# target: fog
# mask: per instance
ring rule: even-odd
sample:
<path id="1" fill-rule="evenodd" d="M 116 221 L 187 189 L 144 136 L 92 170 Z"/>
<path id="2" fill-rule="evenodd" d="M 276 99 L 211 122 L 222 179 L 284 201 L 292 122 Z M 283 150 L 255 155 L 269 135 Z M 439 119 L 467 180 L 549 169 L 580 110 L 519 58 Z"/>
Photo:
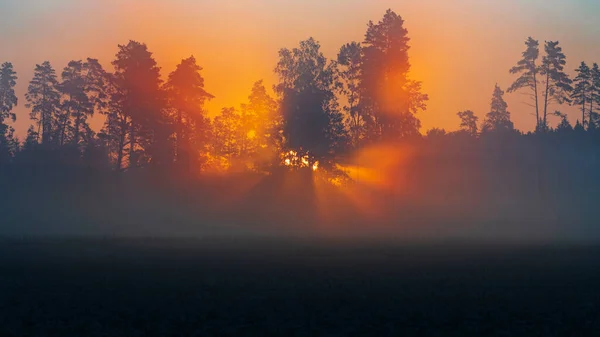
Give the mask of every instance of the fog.
<path id="1" fill-rule="evenodd" d="M 574 152 L 546 151 L 543 160 L 533 154 L 541 153 L 533 141 L 521 140 L 517 149 L 509 140 L 501 146 L 482 142 L 469 146 L 457 146 L 458 140 L 441 143 L 430 140 L 396 145 L 375 145 L 348 157 L 336 165 L 338 172 L 334 174 L 325 170 L 293 170 L 283 167 L 268 173 L 199 173 L 194 175 L 147 168 L 121 173 L 45 168 L 16 169 L 4 175 L 5 196 L 1 208 L 3 223 L 0 229 L 1 236 L 199 237 L 313 237 L 336 238 L 381 238 L 405 241 L 423 240 L 548 241 L 597 240 L 599 234 L 594 218 L 597 189 L 592 174 L 596 166 L 589 149 Z M 571 165 L 574 160 L 583 165 Z"/>

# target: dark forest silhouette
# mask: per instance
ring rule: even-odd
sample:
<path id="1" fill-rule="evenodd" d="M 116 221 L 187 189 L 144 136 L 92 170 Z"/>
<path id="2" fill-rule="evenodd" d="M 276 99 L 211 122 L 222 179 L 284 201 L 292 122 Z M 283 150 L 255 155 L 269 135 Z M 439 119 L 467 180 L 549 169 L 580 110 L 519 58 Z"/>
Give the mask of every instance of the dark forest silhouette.
<path id="1" fill-rule="evenodd" d="M 539 42 L 528 37 L 525 51 L 511 71 L 516 79 L 506 92 L 520 92 L 530 96 L 535 132 L 522 133 L 514 128 L 501 86 L 490 84 L 491 106 L 481 123 L 473 110 L 457 112 L 460 131 L 450 132 L 435 128 L 421 136 L 418 113 L 426 110 L 428 98 L 418 81 L 409 77 L 409 37 L 402 18 L 389 9 L 379 22 L 369 22 L 363 43 L 351 42 L 341 47 L 336 59 L 328 61 L 315 38 L 308 38 L 292 49 L 281 49 L 274 70 L 278 78 L 272 98 L 260 79 L 252 87 L 247 101 L 239 107 L 224 107 L 216 118 L 209 118 L 203 104 L 214 97 L 194 56 L 184 59 L 163 81 L 159 67 L 145 44 L 133 41 L 119 47 L 110 72 L 95 59 L 73 60 L 58 74 L 49 61 L 36 66 L 25 97 L 32 122 L 24 139 L 17 138 L 10 123 L 25 117 L 11 113 L 18 102 L 14 89 L 18 77 L 10 62 L 0 68 L 0 162 L 3 217 L 10 225 L 30 220 L 40 227 L 56 223 L 77 228 L 78 223 L 98 224 L 101 232 L 118 232 L 118 225 L 154 224 L 167 234 L 175 222 L 191 227 L 198 223 L 234 223 L 279 224 L 296 223 L 300 227 L 321 222 L 353 224 L 382 223 L 393 226 L 439 223 L 488 222 L 500 227 L 513 222 L 520 233 L 578 223 L 589 229 L 597 215 L 593 201 L 600 190 L 598 154 L 600 137 L 600 68 L 581 63 L 573 80 L 566 73 L 566 57 L 557 41 L 546 41 L 541 54 Z M 567 104 L 579 107 L 582 112 L 574 127 L 556 107 Z M 95 114 L 106 118 L 100 131 L 93 130 L 87 120 Z M 324 190 L 314 184 L 314 176 L 325 184 Z M 552 117 L 561 119 L 557 127 L 550 127 Z"/>

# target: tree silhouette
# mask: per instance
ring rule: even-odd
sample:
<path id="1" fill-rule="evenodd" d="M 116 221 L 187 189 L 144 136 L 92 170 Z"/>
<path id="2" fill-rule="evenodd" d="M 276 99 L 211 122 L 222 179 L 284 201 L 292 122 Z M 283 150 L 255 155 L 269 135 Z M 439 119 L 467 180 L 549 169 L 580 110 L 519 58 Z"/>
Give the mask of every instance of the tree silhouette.
<path id="1" fill-rule="evenodd" d="M 62 111 L 61 116 L 62 117 L 59 135 L 59 144 L 62 145 L 68 142 L 79 148 L 82 137 L 80 136 L 90 134 L 91 130 L 87 122 L 87 118 L 93 115 L 95 111 L 103 108 L 105 103 L 104 99 L 106 95 L 104 91 L 106 74 L 97 60 L 88 58 L 87 62 L 79 61 L 71 61 L 62 73 L 62 82 L 57 86 L 63 97 L 61 107 Z M 90 141 L 89 137 L 84 137 L 86 142 Z"/>
<path id="2" fill-rule="evenodd" d="M 369 22 L 364 42 L 361 83 L 361 104 L 368 119 L 370 138 L 375 139 L 397 139 L 418 134 L 420 123 L 414 115 L 417 111 L 425 109 L 428 96 L 421 93 L 420 83 L 411 80 L 407 77 L 410 67 L 408 52 L 409 48 L 408 32 L 404 27 L 404 19 L 389 9 L 378 23 Z"/>
<path id="3" fill-rule="evenodd" d="M 275 91 L 282 97 L 283 134 L 287 150 L 294 150 L 302 156 L 306 155 L 310 156 L 311 166 L 314 161 L 328 162 L 332 159 L 333 155 L 344 143 L 346 137 L 341 113 L 339 112 L 334 91 L 335 79 L 335 63 L 329 62 L 321 52 L 319 43 L 312 38 L 300 42 L 300 46 L 291 50 L 282 48 L 279 53 L 279 61 L 274 71 L 279 76 L 279 83 L 275 87 Z"/>
<path id="4" fill-rule="evenodd" d="M 444 138 L 447 134 L 446 130 L 441 128 L 433 128 L 429 130 L 428 130 L 426 134 L 426 137 L 431 140 L 437 141 Z"/>
<path id="5" fill-rule="evenodd" d="M 16 121 L 16 114 L 12 110 L 17 105 L 18 101 L 14 88 L 15 88 L 17 77 L 15 72 L 11 63 L 5 62 L 0 67 L 0 163 L 4 162 L 15 150 L 14 129 L 4 122 L 7 120 Z"/>
<path id="6" fill-rule="evenodd" d="M 253 162 L 253 165 L 264 166 L 269 166 L 281 151 L 282 143 L 281 135 L 282 123 L 282 119 L 276 102 L 267 92 L 267 91 L 261 79 L 253 84 L 248 100 L 248 104 L 242 104 L 241 111 L 241 125 L 242 129 L 241 134 L 244 135 L 242 146 L 242 151 L 247 158 Z"/>
<path id="7" fill-rule="evenodd" d="M 589 105 L 590 103 L 589 112 L 590 120 L 597 124 L 599 115 L 594 109 L 596 103 L 600 106 L 600 68 L 597 63 L 594 63 L 591 71 L 590 94 L 590 98 Z"/>
<path id="8" fill-rule="evenodd" d="M 486 115 L 486 117 L 483 123 L 482 130 L 483 132 L 504 131 L 510 131 L 514 130 L 514 126 L 510 118 L 510 113 L 507 109 L 508 106 L 503 97 L 504 93 L 496 83 L 491 102 L 490 111 Z"/>
<path id="9" fill-rule="evenodd" d="M 572 132 L 573 130 L 573 128 L 568 119 L 566 114 L 557 114 L 561 117 L 561 121 L 558 125 L 556 129 L 557 132 L 561 133 L 565 133 Z"/>
<path id="10" fill-rule="evenodd" d="M 341 81 L 340 86 L 341 93 L 346 97 L 348 104 L 343 108 L 347 115 L 347 122 L 354 148 L 358 147 L 361 139 L 365 136 L 365 120 L 361 113 L 360 100 L 360 81 L 362 74 L 361 70 L 362 66 L 362 48 L 358 42 L 352 42 L 342 46 L 338 54 L 337 59 L 339 67 L 339 73 Z"/>
<path id="11" fill-rule="evenodd" d="M 47 144 L 51 142 L 56 142 L 56 139 L 51 139 L 57 123 L 56 116 L 59 110 L 61 93 L 57 90 L 58 82 L 55 71 L 48 60 L 40 65 L 36 65 L 33 79 L 30 82 L 26 96 L 27 103 L 25 107 L 33 109 L 30 116 L 33 121 L 37 121 L 38 125 L 38 135 L 41 129 L 41 140 L 42 144 Z"/>
<path id="12" fill-rule="evenodd" d="M 13 122 L 16 121 L 16 115 L 12 111 L 13 107 L 17 105 L 18 101 L 14 88 L 15 88 L 17 77 L 12 64 L 6 61 L 0 68 L 0 125 L 4 125 L 5 119 L 11 119 Z"/>
<path id="13" fill-rule="evenodd" d="M 126 108 L 126 101 L 125 90 L 118 86 L 115 76 L 111 74 L 107 74 L 105 78 L 105 92 L 108 98 L 106 108 L 102 111 L 106 116 L 104 126 L 98 135 L 113 158 L 115 165 L 115 170 L 120 171 L 123 167 L 125 155 L 125 149 L 128 144 L 128 140 L 127 136 L 130 129 L 130 118 Z"/>
<path id="14" fill-rule="evenodd" d="M 583 125 L 578 118 L 574 127 L 573 126 L 574 131 L 580 134 L 584 133 L 585 131 L 585 129 Z"/>
<path id="15" fill-rule="evenodd" d="M 204 79 L 200 73 L 203 69 L 197 63 L 195 58 L 192 56 L 183 60 L 169 76 L 168 80 L 164 86 L 169 96 L 169 104 L 175 111 L 176 138 L 175 141 L 175 155 L 177 162 L 185 168 L 189 169 L 192 155 L 200 138 L 199 133 L 205 134 L 208 133 L 205 113 L 203 107 L 206 101 L 215 98 L 204 89 Z"/>
<path id="16" fill-rule="evenodd" d="M 101 113 L 105 113 L 108 106 L 108 98 L 107 87 L 109 87 L 108 83 L 108 74 L 104 69 L 97 59 L 92 58 L 88 58 L 83 64 L 83 73 L 85 80 L 85 92 L 89 102 L 92 106 L 92 109 L 88 111 L 86 115 L 80 113 L 75 115 L 75 129 L 73 133 L 74 143 L 79 144 L 80 135 L 86 132 L 89 134 L 90 126 L 86 123 L 88 117 L 92 117 L 96 112 Z M 89 145 L 93 141 L 89 136 L 84 141 Z"/>
<path id="17" fill-rule="evenodd" d="M 165 102 L 161 88 L 160 69 L 145 44 L 134 41 L 130 41 L 127 45 L 120 45 L 116 58 L 112 63 L 115 69 L 115 83 L 119 88 L 123 97 L 123 110 L 127 117 L 129 129 L 128 135 L 129 141 L 129 167 L 139 166 L 141 157 L 145 156 L 148 162 L 154 160 L 155 163 L 163 161 L 165 154 L 169 132 L 169 126 L 162 112 Z"/>
<path id="18" fill-rule="evenodd" d="M 540 70 L 536 62 L 539 57 L 539 42 L 531 37 L 530 37 L 525 41 L 526 49 L 522 54 L 522 59 L 518 61 L 517 65 L 510 69 L 510 74 L 521 74 L 506 91 L 509 93 L 514 92 L 524 88 L 527 88 L 531 90 L 531 98 L 534 102 L 536 121 L 536 130 L 542 123 L 542 119 L 540 119 L 538 93 L 538 74 Z"/>
<path id="19" fill-rule="evenodd" d="M 27 131 L 25 140 L 23 144 L 22 151 L 23 152 L 30 152 L 34 150 L 37 146 L 39 141 L 39 135 L 36 129 L 33 125 L 30 125 Z"/>
<path id="20" fill-rule="evenodd" d="M 565 102 L 570 103 L 569 93 L 573 90 L 571 86 L 572 81 L 564 71 L 564 67 L 566 63 L 566 57 L 562 51 L 562 48 L 558 46 L 559 42 L 557 41 L 548 41 L 545 45 L 545 49 L 546 55 L 544 56 L 540 70 L 540 75 L 545 78 L 544 101 L 544 107 L 542 125 L 545 131 L 548 126 L 547 119 L 549 103 L 555 102 L 562 105 Z"/>
<path id="21" fill-rule="evenodd" d="M 242 138 L 247 136 L 241 134 L 241 117 L 232 106 L 228 108 L 223 108 L 220 115 L 216 117 L 213 122 L 213 146 L 215 154 L 226 159 L 229 167 L 240 156 L 241 148 Z"/>
<path id="22" fill-rule="evenodd" d="M 592 100 L 591 94 L 592 90 L 592 77 L 591 70 L 585 62 L 581 62 L 580 66 L 575 70 L 578 74 L 573 81 L 575 85 L 573 90 L 571 93 L 571 98 L 574 104 L 581 106 L 582 118 L 582 122 L 585 126 L 586 107 Z"/>
<path id="23" fill-rule="evenodd" d="M 465 110 L 467 111 L 462 111 L 457 113 L 458 116 L 461 120 L 460 128 L 468 133 L 473 136 L 476 136 L 478 132 L 478 118 L 479 117 L 475 116 L 474 112 L 470 110 Z"/>

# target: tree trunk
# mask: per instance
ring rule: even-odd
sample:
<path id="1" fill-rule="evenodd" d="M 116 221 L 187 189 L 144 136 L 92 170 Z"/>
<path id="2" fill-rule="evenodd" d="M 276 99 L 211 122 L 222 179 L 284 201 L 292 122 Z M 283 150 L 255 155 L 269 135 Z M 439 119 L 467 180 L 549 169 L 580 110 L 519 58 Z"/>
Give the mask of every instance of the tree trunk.
<path id="1" fill-rule="evenodd" d="M 42 140 L 42 144 L 46 144 L 48 140 L 47 137 L 47 132 L 46 117 L 46 113 L 45 109 L 41 108 L 43 109 L 40 112 L 40 120 Z M 46 106 L 45 102 L 46 98 L 45 97 L 45 92 L 42 96 L 42 101 Z M 39 129 L 38 131 L 38 136 L 39 134 Z"/>
<path id="2" fill-rule="evenodd" d="M 546 131 L 547 127 L 547 113 L 549 90 L 549 85 L 550 87 L 549 80 L 550 82 L 549 73 L 549 69 L 547 69 L 546 72 L 547 72 L 546 77 L 546 86 L 544 103 L 543 122 L 544 133 Z"/>
<path id="3" fill-rule="evenodd" d="M 131 168 L 137 165 L 135 158 L 135 125 L 132 119 L 131 122 L 129 133 L 130 148 L 129 151 L 129 167 Z"/>
<path id="4" fill-rule="evenodd" d="M 36 142 L 39 142 L 40 133 L 41 125 L 42 127 L 42 123 L 41 119 L 38 123 L 38 127 L 36 139 Z M 43 142 L 43 137 L 42 139 L 42 144 Z"/>
<path id="5" fill-rule="evenodd" d="M 584 128 L 585 130 L 585 107 L 586 101 L 585 103 L 585 98 L 583 98 L 582 109 L 582 125 Z"/>
<path id="6" fill-rule="evenodd" d="M 77 111 L 75 124 L 74 143 L 77 147 L 79 143 L 80 131 L 81 117 L 81 113 Z"/>
<path id="7" fill-rule="evenodd" d="M 122 163 L 123 155 L 125 144 L 125 139 L 127 131 L 126 118 L 123 118 L 121 125 L 119 137 L 119 140 L 117 152 L 117 158 L 116 171 L 120 171 L 122 167 Z"/>
<path id="8" fill-rule="evenodd" d="M 538 127 L 540 123 L 539 112 L 538 94 L 537 79 L 537 72 L 536 70 L 533 72 L 534 86 L 535 105 L 536 111 L 536 124 Z M 535 62 L 534 64 L 534 69 L 535 67 Z"/>
<path id="9" fill-rule="evenodd" d="M 66 129 L 67 124 L 69 120 L 69 118 L 70 108 L 67 112 L 65 118 L 64 116 L 64 121 L 62 121 L 61 130 L 60 129 L 59 145 L 62 147 L 64 145 L 64 141 Z"/>
<path id="10" fill-rule="evenodd" d="M 588 112 L 589 116 L 589 123 L 590 123 L 594 120 L 592 119 L 593 117 L 593 97 L 591 97 L 590 101 L 589 114 Z"/>
<path id="11" fill-rule="evenodd" d="M 175 144 L 176 150 L 176 157 L 178 162 L 180 162 L 182 158 L 181 159 L 182 153 L 182 149 L 181 151 L 182 143 L 183 124 L 182 121 L 182 113 L 180 109 L 178 109 L 177 123 L 178 127 L 176 139 L 176 146 Z"/>

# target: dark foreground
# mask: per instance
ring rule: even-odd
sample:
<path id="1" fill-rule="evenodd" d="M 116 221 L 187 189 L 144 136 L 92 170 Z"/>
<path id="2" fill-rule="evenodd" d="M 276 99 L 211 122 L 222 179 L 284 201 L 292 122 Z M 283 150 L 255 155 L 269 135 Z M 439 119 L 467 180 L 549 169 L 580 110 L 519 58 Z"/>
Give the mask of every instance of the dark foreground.
<path id="1" fill-rule="evenodd" d="M 0 241 L 0 336 L 394 336 L 595 336 L 600 330 L 600 247 L 565 245 L 496 245 L 426 244 L 353 243 L 318 240 L 154 240 L 27 239 Z"/>

